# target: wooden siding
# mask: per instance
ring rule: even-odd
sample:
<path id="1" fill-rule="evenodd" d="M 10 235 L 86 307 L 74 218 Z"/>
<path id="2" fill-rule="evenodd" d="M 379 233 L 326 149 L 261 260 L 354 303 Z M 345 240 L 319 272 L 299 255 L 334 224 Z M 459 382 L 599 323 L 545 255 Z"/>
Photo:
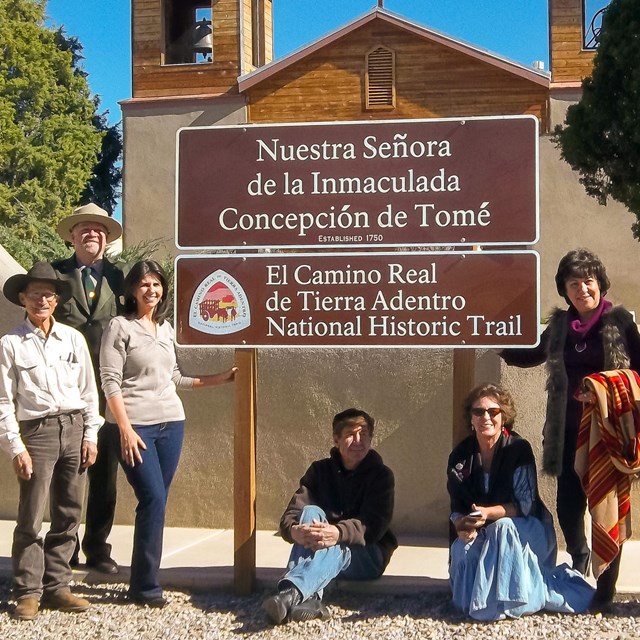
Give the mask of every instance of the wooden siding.
<path id="1" fill-rule="evenodd" d="M 265 0 L 265 64 L 269 64 L 273 59 L 273 50 L 274 46 L 273 35 L 273 21 L 272 0 Z"/>
<path id="2" fill-rule="evenodd" d="M 162 11 L 162 0 L 132 0 L 132 71 L 133 81 L 132 94 L 134 98 L 191 95 L 237 92 L 237 77 L 240 73 L 239 47 L 240 19 L 240 0 L 218 0 L 213 5 L 213 63 L 165 65 L 163 58 L 164 41 Z"/>
<path id="3" fill-rule="evenodd" d="M 255 5 L 262 9 L 263 14 L 262 18 L 264 58 L 265 65 L 272 61 L 273 57 L 273 25 L 272 0 L 242 0 L 243 4 L 243 12 L 242 23 L 243 27 L 242 40 L 242 74 L 246 74 L 255 70 L 253 44 L 253 32 L 254 26 L 252 17 Z"/>
<path id="4" fill-rule="evenodd" d="M 410 34 L 403 30 L 373 21 L 348 36 L 295 63 L 246 91 L 249 105 L 249 121 L 254 123 L 352 120 L 361 119 L 451 117 L 514 114 L 533 114 L 541 120 L 541 130 L 545 131 L 547 120 L 547 88 L 441 45 Z M 385 112 L 364 110 L 364 75 L 367 52 L 379 45 L 392 49 L 395 53 L 396 108 Z"/>
<path id="5" fill-rule="evenodd" d="M 242 35 L 241 39 L 242 47 L 242 74 L 248 73 L 254 69 L 253 62 L 253 32 L 252 9 L 252 4 L 253 0 L 242 0 L 243 7 L 242 24 Z"/>
<path id="6" fill-rule="evenodd" d="M 550 64 L 553 83 L 579 82 L 585 77 L 589 76 L 592 71 L 594 52 L 583 49 L 582 14 L 582 0 L 549 0 L 550 30 Z"/>

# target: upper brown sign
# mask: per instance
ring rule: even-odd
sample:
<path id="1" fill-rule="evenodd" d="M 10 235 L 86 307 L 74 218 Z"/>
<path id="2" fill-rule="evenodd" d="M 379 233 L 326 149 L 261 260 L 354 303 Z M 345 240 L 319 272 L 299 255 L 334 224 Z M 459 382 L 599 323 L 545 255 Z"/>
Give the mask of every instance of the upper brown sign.
<path id="1" fill-rule="evenodd" d="M 180 248 L 337 247 L 387 247 L 391 246 L 533 244 L 538 241 L 538 121 L 532 116 L 458 119 L 230 126 L 181 129 L 178 133 L 176 243 Z"/>
<path id="2" fill-rule="evenodd" d="M 205 345 L 297 347 L 472 347 L 535 346 L 538 340 L 539 296 L 538 291 L 538 255 L 534 252 L 447 252 L 387 252 L 227 255 L 182 257 L 176 262 L 176 332 L 178 343 L 186 345 Z"/>

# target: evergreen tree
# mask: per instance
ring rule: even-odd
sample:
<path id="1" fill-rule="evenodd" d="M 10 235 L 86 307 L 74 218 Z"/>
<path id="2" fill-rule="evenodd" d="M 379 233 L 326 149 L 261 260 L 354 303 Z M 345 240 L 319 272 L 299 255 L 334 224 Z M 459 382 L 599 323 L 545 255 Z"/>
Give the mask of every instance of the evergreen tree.
<path id="1" fill-rule="evenodd" d="M 120 124 L 110 126 L 107 117 L 108 112 L 99 113 L 100 101 L 99 96 L 94 97 L 95 110 L 93 124 L 97 131 L 102 132 L 103 136 L 97 162 L 93 170 L 92 176 L 84 191 L 78 204 L 86 204 L 93 201 L 113 215 L 120 193 L 120 187 L 122 179 L 122 172 L 119 164 L 122 154 L 123 145 Z M 56 31 L 56 39 L 58 46 L 61 50 L 70 51 L 72 55 L 72 64 L 74 68 L 74 73 L 87 77 L 86 73 L 81 66 L 81 62 L 84 58 L 82 53 L 83 49 L 77 37 L 66 35 L 62 27 Z"/>
<path id="2" fill-rule="evenodd" d="M 579 173 L 586 192 L 604 205 L 610 197 L 627 206 L 639 219 L 633 226 L 634 236 L 640 240 L 640 0 L 612 0 L 604 13 L 598 48 L 595 58 L 592 76 L 582 82 L 583 95 L 580 102 L 569 107 L 564 127 L 558 126 L 555 131 L 555 139 L 561 149 L 562 157 Z"/>
<path id="3" fill-rule="evenodd" d="M 57 222 L 79 204 L 94 196 L 99 204 L 112 212 L 118 193 L 121 171 L 115 166 L 123 146 L 118 127 L 109 127 L 105 114 L 98 114 L 99 100 L 91 96 L 85 73 L 80 66 L 82 48 L 76 37 L 66 37 L 62 29 L 54 30 L 45 25 L 46 0 L 0 0 L 0 155 L 0 242 L 23 266 L 30 266 L 34 259 L 48 259 L 65 255 L 66 248 L 55 232 Z"/>

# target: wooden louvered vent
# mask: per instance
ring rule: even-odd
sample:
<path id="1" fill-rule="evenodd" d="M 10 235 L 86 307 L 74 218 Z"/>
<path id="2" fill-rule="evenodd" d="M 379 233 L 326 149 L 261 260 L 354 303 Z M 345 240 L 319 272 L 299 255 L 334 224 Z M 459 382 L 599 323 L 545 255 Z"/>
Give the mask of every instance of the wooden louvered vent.
<path id="1" fill-rule="evenodd" d="M 367 53 L 365 90 L 366 98 L 365 109 L 391 109 L 395 107 L 395 52 L 385 47 L 380 46 Z"/>

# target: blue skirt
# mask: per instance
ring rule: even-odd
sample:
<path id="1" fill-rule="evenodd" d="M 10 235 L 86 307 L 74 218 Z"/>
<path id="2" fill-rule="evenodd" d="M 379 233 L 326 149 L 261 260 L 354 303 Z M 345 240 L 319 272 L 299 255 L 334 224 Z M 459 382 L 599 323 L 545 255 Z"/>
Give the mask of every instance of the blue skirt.
<path id="1" fill-rule="evenodd" d="M 594 590 L 581 575 L 564 564 L 556 567 L 556 542 L 552 524 L 530 516 L 517 518 L 502 518 L 479 531 L 476 540 L 466 544 L 458 538 L 451 547 L 450 579 L 454 604 L 475 620 L 489 621 L 514 618 L 544 610 L 556 612 L 579 613 L 586 611 L 593 597 Z"/>

